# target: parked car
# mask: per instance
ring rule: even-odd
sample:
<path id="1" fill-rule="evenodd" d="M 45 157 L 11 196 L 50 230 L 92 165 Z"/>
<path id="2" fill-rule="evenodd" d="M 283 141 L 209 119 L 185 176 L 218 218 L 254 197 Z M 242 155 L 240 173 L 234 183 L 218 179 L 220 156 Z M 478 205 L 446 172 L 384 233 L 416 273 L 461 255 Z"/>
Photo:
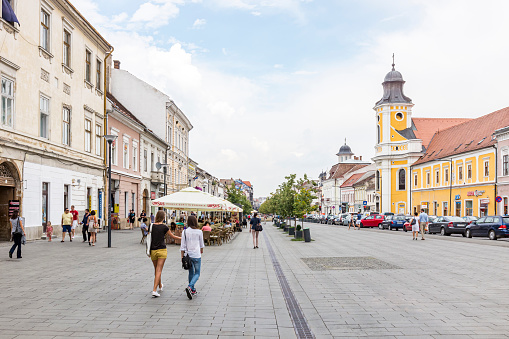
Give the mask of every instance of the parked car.
<path id="1" fill-rule="evenodd" d="M 352 216 L 350 214 L 346 213 L 345 213 L 341 215 L 341 221 L 342 225 L 347 226 L 350 222 L 352 220 Z"/>
<path id="2" fill-rule="evenodd" d="M 394 230 L 403 229 L 404 225 L 407 221 L 404 215 L 389 216 L 391 215 L 385 217 L 384 221 L 380 223 L 379 228 L 383 229 Z"/>
<path id="3" fill-rule="evenodd" d="M 434 234 L 439 233 L 444 236 L 448 236 L 452 234 L 461 234 L 464 236 L 466 236 L 465 230 L 468 223 L 462 218 L 454 216 L 443 216 L 438 218 L 429 224 L 428 228 L 430 234 Z"/>
<path id="4" fill-rule="evenodd" d="M 320 215 L 319 221 L 317 221 L 321 224 L 322 224 L 326 223 L 327 219 L 327 216 L 323 215 Z"/>
<path id="5" fill-rule="evenodd" d="M 468 238 L 475 237 L 489 237 L 490 240 L 497 240 L 498 238 L 502 238 L 509 237 L 509 216 L 487 216 L 481 218 L 474 222 L 466 226 L 465 234 Z"/>
<path id="6" fill-rule="evenodd" d="M 406 232 L 408 231 L 412 231 L 412 226 L 410 225 L 411 219 L 409 221 L 408 219 L 404 226 L 403 230 Z M 438 217 L 436 216 L 428 216 L 429 223 L 431 223 L 435 221 Z M 426 225 L 425 229 L 425 233 L 429 233 L 428 228 Z"/>
<path id="7" fill-rule="evenodd" d="M 472 216 L 464 216 L 463 218 L 467 223 L 468 224 L 472 224 L 473 222 L 478 220 L 478 217 Z"/>
<path id="8" fill-rule="evenodd" d="M 379 227 L 379 225 L 384 219 L 384 215 L 370 215 L 372 216 L 367 216 L 361 219 L 360 225 L 361 229 L 363 227 Z"/>

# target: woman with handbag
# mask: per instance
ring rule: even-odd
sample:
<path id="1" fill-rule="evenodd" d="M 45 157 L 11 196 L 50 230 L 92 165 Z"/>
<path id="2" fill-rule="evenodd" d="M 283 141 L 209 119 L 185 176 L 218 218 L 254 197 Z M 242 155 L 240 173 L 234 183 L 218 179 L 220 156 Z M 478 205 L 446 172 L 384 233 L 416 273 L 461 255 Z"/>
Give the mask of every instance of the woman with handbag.
<path id="1" fill-rule="evenodd" d="M 166 234 L 175 239 L 180 240 L 181 238 L 173 234 L 164 222 L 165 218 L 165 212 L 161 210 L 156 213 L 155 219 L 149 230 L 151 239 L 150 246 L 150 255 L 155 271 L 154 282 L 152 294 L 152 297 L 159 297 L 161 292 L 163 291 L 163 285 L 161 280 L 162 272 L 167 255 L 167 251 L 165 241 Z M 157 290 L 159 287 L 159 293 Z"/>
<path id="2" fill-rule="evenodd" d="M 183 232 L 182 238 L 184 239 L 181 243 L 181 257 L 184 269 L 189 269 L 188 280 L 188 285 L 185 290 L 186 293 L 189 299 L 192 299 L 197 293 L 195 285 L 199 278 L 201 269 L 201 256 L 203 253 L 204 246 L 203 233 L 198 227 L 196 216 L 192 215 L 188 217 L 187 223 L 188 227 Z M 185 260 L 188 264 L 183 264 Z"/>
<path id="3" fill-rule="evenodd" d="M 21 253 L 21 247 L 22 239 L 25 234 L 23 224 L 19 216 L 19 211 L 14 209 L 12 217 L 10 220 L 11 227 L 12 237 L 14 244 L 9 251 L 9 257 L 12 258 L 12 255 L 17 246 L 17 257 L 18 259 L 22 258 Z"/>
<path id="4" fill-rule="evenodd" d="M 99 227 L 99 226 L 96 215 L 95 216 L 95 211 L 91 211 L 90 215 L 88 218 L 88 232 L 90 233 L 89 246 L 95 246 L 96 241 L 96 237 Z"/>
<path id="5" fill-rule="evenodd" d="M 260 248 L 258 246 L 258 240 L 259 232 L 263 230 L 260 218 L 257 217 L 257 213 L 255 213 L 253 218 L 251 218 L 250 223 L 251 227 L 250 231 L 253 235 L 253 243 L 254 249 Z"/>
<path id="6" fill-rule="evenodd" d="M 411 225 L 412 229 L 413 240 L 417 240 L 419 232 L 419 224 L 418 213 L 416 212 L 414 212 L 414 216 L 411 221 Z"/>

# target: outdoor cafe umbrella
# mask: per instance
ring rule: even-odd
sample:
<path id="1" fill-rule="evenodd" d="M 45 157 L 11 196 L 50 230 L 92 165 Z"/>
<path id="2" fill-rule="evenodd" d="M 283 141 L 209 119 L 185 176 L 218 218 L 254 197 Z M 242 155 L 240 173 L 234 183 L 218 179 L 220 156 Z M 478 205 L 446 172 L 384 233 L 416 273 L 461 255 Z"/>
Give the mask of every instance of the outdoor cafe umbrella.
<path id="1" fill-rule="evenodd" d="M 175 193 L 167 195 L 158 199 L 152 200 L 151 205 L 157 207 L 161 207 L 173 210 L 196 211 L 228 211 L 227 203 L 223 200 L 208 193 L 189 187 Z"/>
<path id="2" fill-rule="evenodd" d="M 227 200 L 223 199 L 222 200 L 226 203 L 227 207 L 226 211 L 231 212 L 243 212 L 243 209 L 234 204 Z"/>

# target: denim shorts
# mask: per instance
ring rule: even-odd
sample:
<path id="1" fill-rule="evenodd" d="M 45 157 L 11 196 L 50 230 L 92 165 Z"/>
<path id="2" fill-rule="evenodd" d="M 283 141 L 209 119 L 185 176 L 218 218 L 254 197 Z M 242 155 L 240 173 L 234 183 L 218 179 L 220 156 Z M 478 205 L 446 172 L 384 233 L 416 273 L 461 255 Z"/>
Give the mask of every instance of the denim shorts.
<path id="1" fill-rule="evenodd" d="M 63 233 L 69 232 L 70 234 L 71 232 L 71 225 L 64 225 L 62 226 L 63 228 Z"/>

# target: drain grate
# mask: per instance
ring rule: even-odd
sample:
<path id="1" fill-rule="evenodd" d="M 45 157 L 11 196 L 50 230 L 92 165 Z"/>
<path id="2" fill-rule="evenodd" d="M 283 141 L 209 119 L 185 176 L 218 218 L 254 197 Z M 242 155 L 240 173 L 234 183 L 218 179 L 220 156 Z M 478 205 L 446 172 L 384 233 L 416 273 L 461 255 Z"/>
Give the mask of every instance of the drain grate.
<path id="1" fill-rule="evenodd" d="M 394 269 L 399 269 L 399 267 L 373 257 L 316 257 L 312 258 L 301 258 L 308 266 L 311 270 L 315 271 L 338 270 L 363 270 Z"/>
<path id="2" fill-rule="evenodd" d="M 265 240 L 265 242 L 271 258 L 275 271 L 277 277 L 281 287 L 286 304 L 288 309 L 298 338 L 311 339 L 316 337 L 313 335 L 303 314 L 299 304 L 295 297 L 283 272 L 278 260 L 265 232 L 263 233 Z"/>

